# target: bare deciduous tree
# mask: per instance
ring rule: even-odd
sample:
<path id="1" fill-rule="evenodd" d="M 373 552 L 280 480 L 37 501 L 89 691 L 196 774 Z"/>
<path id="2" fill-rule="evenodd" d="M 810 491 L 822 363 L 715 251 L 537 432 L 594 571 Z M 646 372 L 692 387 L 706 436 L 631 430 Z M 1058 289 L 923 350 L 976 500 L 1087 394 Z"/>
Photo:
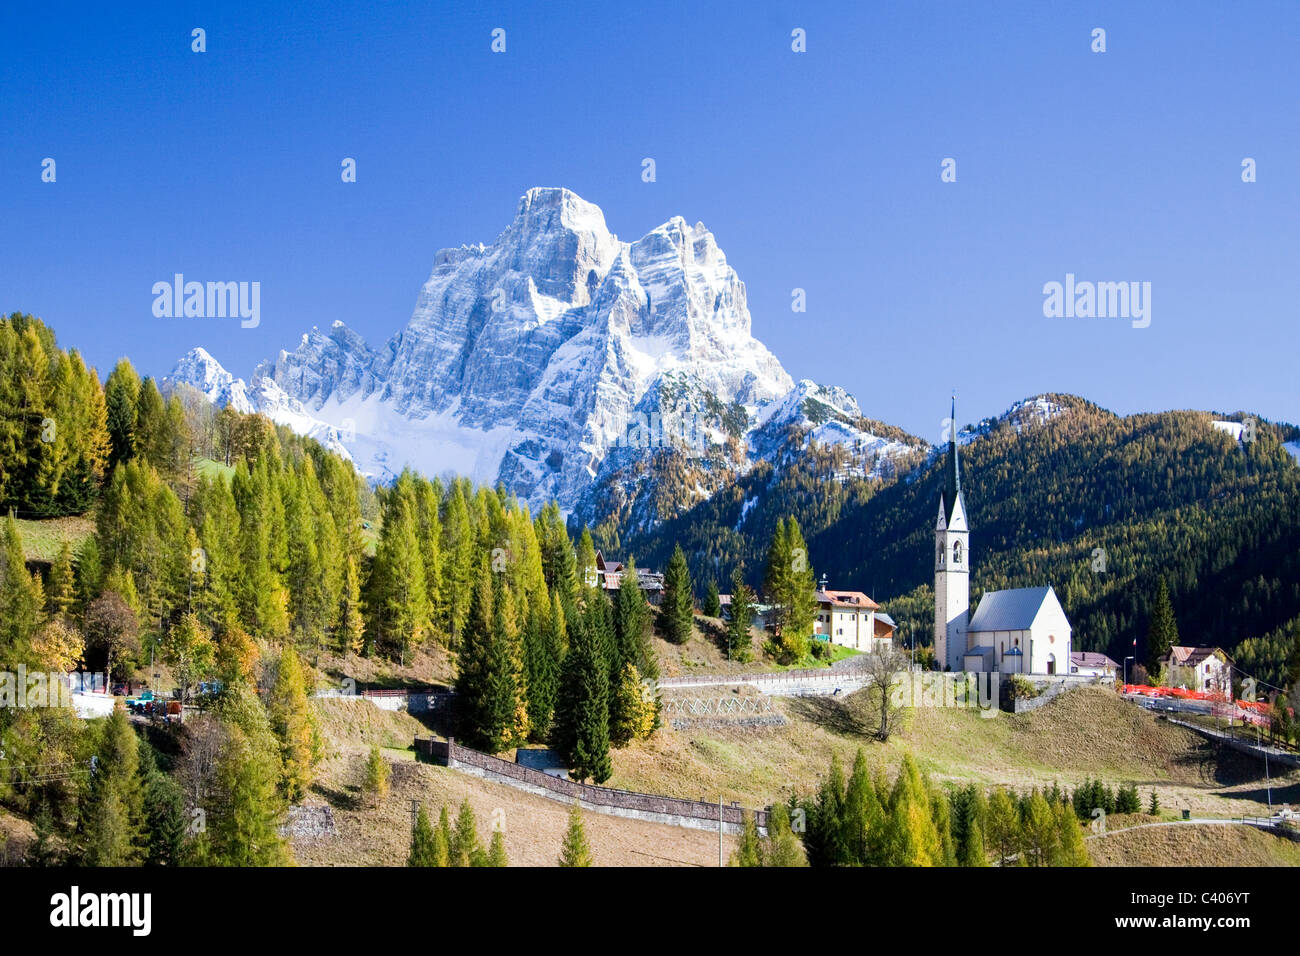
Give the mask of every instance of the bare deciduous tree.
<path id="1" fill-rule="evenodd" d="M 867 710 L 876 723 L 874 733 L 878 740 L 885 741 L 895 730 L 901 715 L 902 707 L 898 701 L 895 691 L 908 669 L 908 657 L 891 644 L 883 648 L 879 647 L 865 658 L 864 670 L 871 682 L 866 691 L 869 703 Z"/>

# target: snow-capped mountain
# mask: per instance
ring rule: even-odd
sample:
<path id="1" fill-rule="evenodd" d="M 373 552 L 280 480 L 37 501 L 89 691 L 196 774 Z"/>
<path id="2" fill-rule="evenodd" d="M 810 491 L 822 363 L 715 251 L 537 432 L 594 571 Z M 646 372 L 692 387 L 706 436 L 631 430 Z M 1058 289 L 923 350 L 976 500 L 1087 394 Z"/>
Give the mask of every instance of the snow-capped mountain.
<path id="1" fill-rule="evenodd" d="M 191 386 L 199 391 L 218 407 L 230 406 L 240 413 L 248 414 L 256 410 L 242 379 L 237 379 L 218 362 L 202 347 L 196 347 L 180 359 L 169 377 L 164 380 L 164 384 L 181 383 Z"/>
<path id="2" fill-rule="evenodd" d="M 196 347 L 181 358 L 170 375 L 163 380 L 163 386 L 187 385 L 199 391 L 218 407 L 229 406 L 244 414 L 259 412 L 276 422 L 319 441 L 327 448 L 351 460 L 351 455 L 343 440 L 345 433 L 309 414 L 299 401 L 288 396 L 273 379 L 262 376 L 255 376 L 251 390 L 244 381 L 233 376 L 202 347 Z"/>
<path id="3" fill-rule="evenodd" d="M 887 458 L 892 443 L 853 428 L 861 413 L 848 393 L 793 380 L 752 333 L 745 287 L 706 227 L 675 217 L 634 242 L 623 242 L 608 229 L 602 211 L 565 188 L 534 188 L 521 197 L 514 219 L 493 243 L 440 250 L 407 325 L 378 350 L 341 323 L 306 333 L 296 349 L 260 366 L 247 388 L 199 348 L 183 358 L 170 378 L 194 385 L 219 404 L 244 403 L 301 432 L 327 435 L 340 441 L 363 472 L 384 481 L 409 464 L 429 474 L 455 473 L 503 485 L 534 505 L 554 498 L 571 511 L 593 486 L 656 454 L 678 453 L 715 471 L 736 472 L 775 452 L 790 423 L 803 422 L 821 442 L 875 442 Z"/>

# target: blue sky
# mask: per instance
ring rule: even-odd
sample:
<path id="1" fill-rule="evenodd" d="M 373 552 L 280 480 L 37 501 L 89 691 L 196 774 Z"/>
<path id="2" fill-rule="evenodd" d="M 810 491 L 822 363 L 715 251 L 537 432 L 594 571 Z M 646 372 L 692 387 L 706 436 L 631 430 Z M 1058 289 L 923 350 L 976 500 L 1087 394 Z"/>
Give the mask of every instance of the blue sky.
<path id="1" fill-rule="evenodd" d="M 0 308 L 38 313 L 103 372 L 124 353 L 146 374 L 164 375 L 186 349 L 201 343 L 238 376 L 296 342 L 309 327 L 342 319 L 377 346 L 405 324 L 438 248 L 493 239 L 511 220 L 519 196 L 532 185 L 566 185 L 602 207 L 611 230 L 632 240 L 675 214 L 706 223 L 747 286 L 755 331 L 793 375 L 849 388 L 868 414 L 937 440 L 949 389 L 957 387 L 962 422 L 1002 411 L 1015 400 L 1045 390 L 1076 392 L 1120 413 L 1170 408 L 1248 409 L 1272 418 L 1300 422 L 1295 375 L 1300 273 L 1299 3 L 664 3 L 302 4 L 8 5 L 0 16 L 0 213 Z M 150 286 L 178 271 L 197 279 L 261 281 L 261 326 L 243 330 L 236 319 L 155 319 Z M 1044 318 L 1042 286 L 1069 273 L 1081 280 L 1151 282 L 1151 326 L 1139 330 L 1123 319 Z M 340 182 L 341 158 L 357 158 L 358 183 Z M 957 160 L 957 183 L 940 182 L 940 161 Z M 207 53 L 190 52 L 192 28 L 206 29 Z M 1242 158 L 1256 159 L 1258 182 L 1241 182 Z M 507 53 L 490 52 L 493 28 L 506 29 Z M 57 160 L 57 182 L 40 182 L 43 158 Z M 793 28 L 807 30 L 807 53 L 791 52 Z M 641 182 L 642 158 L 656 159 L 657 182 Z M 1090 51 L 1093 28 L 1106 29 L 1106 53 Z M 807 312 L 791 312 L 793 288 L 806 289 Z"/>

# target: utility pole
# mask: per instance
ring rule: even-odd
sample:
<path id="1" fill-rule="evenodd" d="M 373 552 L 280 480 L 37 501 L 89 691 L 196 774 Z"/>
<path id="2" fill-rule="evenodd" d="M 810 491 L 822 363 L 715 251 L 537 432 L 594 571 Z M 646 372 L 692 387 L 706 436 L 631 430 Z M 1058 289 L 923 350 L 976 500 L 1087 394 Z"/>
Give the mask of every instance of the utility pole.
<path id="1" fill-rule="evenodd" d="M 719 867 L 724 867 L 723 830 L 723 800 L 721 792 L 719 798 L 719 842 L 718 853 Z"/>

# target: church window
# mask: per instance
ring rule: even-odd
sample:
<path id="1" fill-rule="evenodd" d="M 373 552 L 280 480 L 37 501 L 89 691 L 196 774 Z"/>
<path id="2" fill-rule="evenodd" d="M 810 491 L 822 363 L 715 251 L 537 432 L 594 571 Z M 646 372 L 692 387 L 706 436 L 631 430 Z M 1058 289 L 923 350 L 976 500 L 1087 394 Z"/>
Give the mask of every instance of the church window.
<path id="1" fill-rule="evenodd" d="M 962 559 L 962 547 L 960 541 L 955 541 L 953 547 L 953 564 L 960 564 Z"/>

